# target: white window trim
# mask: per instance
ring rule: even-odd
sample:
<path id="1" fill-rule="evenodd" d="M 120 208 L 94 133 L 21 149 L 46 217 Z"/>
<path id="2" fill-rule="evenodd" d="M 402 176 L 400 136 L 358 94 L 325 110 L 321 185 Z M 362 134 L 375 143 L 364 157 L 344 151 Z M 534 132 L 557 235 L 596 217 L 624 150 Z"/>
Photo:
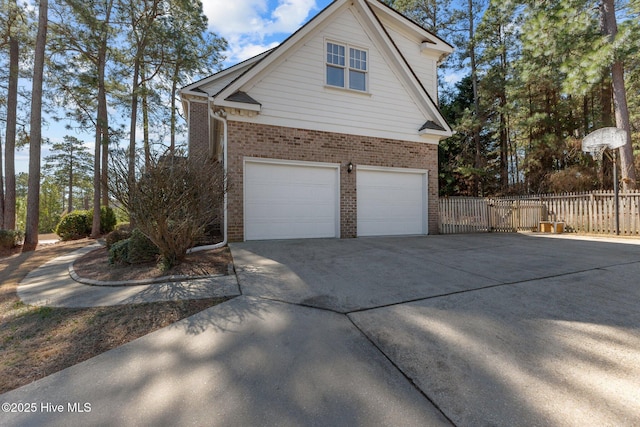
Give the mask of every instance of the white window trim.
<path id="1" fill-rule="evenodd" d="M 324 39 L 324 74 L 325 88 L 332 89 L 343 90 L 355 93 L 370 95 L 370 58 L 369 49 L 357 45 L 353 45 L 348 43 L 326 38 L 328 39 Z M 343 46 L 345 49 L 345 66 L 343 67 L 345 87 L 332 85 L 327 82 L 327 66 L 340 67 L 339 65 L 327 63 L 327 58 L 328 52 L 327 47 L 328 43 Z M 349 87 L 349 70 L 351 70 L 350 63 L 350 49 L 356 49 L 365 52 L 367 56 L 367 69 L 364 71 L 359 69 L 353 68 L 354 71 L 365 73 L 365 90 L 353 89 Z"/>

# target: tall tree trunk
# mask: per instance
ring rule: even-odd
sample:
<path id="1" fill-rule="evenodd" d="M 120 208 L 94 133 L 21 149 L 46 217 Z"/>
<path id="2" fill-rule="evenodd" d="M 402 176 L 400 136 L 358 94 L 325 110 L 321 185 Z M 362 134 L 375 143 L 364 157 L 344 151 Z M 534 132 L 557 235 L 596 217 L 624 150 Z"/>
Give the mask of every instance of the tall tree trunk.
<path id="1" fill-rule="evenodd" d="M 34 72 L 33 77 L 30 128 L 29 173 L 28 184 L 27 204 L 25 238 L 23 248 L 23 252 L 35 250 L 38 243 L 40 184 L 42 113 L 42 98 L 44 65 L 48 20 L 48 0 L 40 0 L 39 9 L 39 18 L 34 57 Z"/>
<path id="2" fill-rule="evenodd" d="M 69 168 L 68 185 L 68 212 L 71 212 L 73 209 L 73 160 L 72 160 Z"/>
<path id="3" fill-rule="evenodd" d="M 611 82 L 609 80 L 609 76 L 604 76 L 600 87 L 601 123 L 603 127 L 609 127 L 614 125 L 614 115 L 612 105 L 612 98 L 613 98 Z"/>
<path id="4" fill-rule="evenodd" d="M 509 186 L 509 176 L 508 153 L 509 150 L 508 131 L 506 116 L 507 99 L 506 86 L 507 60 L 507 52 L 502 30 L 502 25 L 500 25 L 498 30 L 499 32 L 501 43 L 500 61 L 501 71 L 501 85 L 499 91 L 499 103 L 500 149 L 500 165 L 501 187 L 503 192 L 507 191 Z"/>
<path id="5" fill-rule="evenodd" d="M 107 207 L 109 206 L 108 170 L 109 144 L 109 132 L 108 117 L 106 97 L 106 92 L 103 84 L 101 97 L 98 101 L 99 105 L 99 113 L 100 121 L 102 124 L 101 128 L 102 134 L 102 141 L 101 182 L 101 196 L 102 200 L 101 205 Z"/>
<path id="6" fill-rule="evenodd" d="M 620 163 L 623 188 L 625 190 L 635 189 L 636 183 L 636 178 L 631 137 L 631 131 L 624 78 L 624 69 L 623 64 L 619 59 L 614 59 L 611 70 L 616 123 L 617 127 L 626 131 L 627 135 L 627 141 L 625 145 L 619 149 L 620 157 Z M 617 21 L 616 21 L 614 0 L 603 0 L 600 6 L 601 14 L 601 25 L 604 35 L 608 36 L 610 42 L 613 43 L 617 32 Z"/>
<path id="7" fill-rule="evenodd" d="M 482 167 L 483 163 L 481 142 L 480 137 L 480 107 L 478 91 L 478 82 L 475 46 L 475 24 L 473 8 L 473 0 L 468 0 L 469 35 L 469 51 L 471 71 L 472 84 L 474 107 L 475 123 L 473 129 L 473 135 L 475 154 L 474 168 L 478 170 Z M 482 190 L 479 176 L 476 174 L 474 178 L 474 192 L 476 196 L 481 196 Z"/>
<path id="8" fill-rule="evenodd" d="M 5 197 L 4 190 L 4 182 L 3 178 L 2 167 L 0 166 L 0 229 L 5 229 L 4 224 Z M 2 164 L 2 141 L 0 137 L 0 165 Z"/>
<path id="9" fill-rule="evenodd" d="M 104 158 L 108 155 L 108 138 L 105 138 L 105 134 L 108 135 L 108 117 L 106 99 L 105 76 L 107 41 L 105 36 L 98 50 L 97 66 L 98 76 L 98 103 L 95 136 L 93 190 L 94 190 L 93 205 L 93 217 L 91 237 L 96 238 L 100 236 L 101 223 L 100 222 L 100 208 L 102 199 L 106 198 L 107 202 L 104 206 L 108 206 L 108 196 L 105 181 L 108 178 L 107 173 L 107 165 Z M 109 15 L 106 16 L 105 25 L 108 25 Z"/>
<path id="10" fill-rule="evenodd" d="M 171 154 L 175 153 L 176 127 L 176 105 L 175 105 L 177 90 L 178 79 L 179 61 L 176 62 L 173 75 L 171 93 L 171 102 L 170 125 L 170 145 L 169 149 Z"/>
<path id="11" fill-rule="evenodd" d="M 19 66 L 19 43 L 16 37 L 11 36 L 9 41 L 10 55 L 8 91 L 7 96 L 7 118 L 5 140 L 5 181 L 4 210 L 4 228 L 11 230 L 15 229 L 16 213 L 16 193 L 15 170 L 15 153 L 17 118 L 17 104 L 18 88 Z"/>
<path id="12" fill-rule="evenodd" d="M 135 57 L 134 62 L 134 69 L 132 85 L 131 106 L 130 131 L 130 135 L 128 159 L 128 187 L 132 189 L 135 182 L 136 150 L 136 134 L 137 116 L 139 84 L 139 77 L 140 59 Z"/>
<path id="13" fill-rule="evenodd" d="M 599 99 L 601 111 L 600 119 L 601 123 L 597 128 L 615 126 L 615 121 L 613 107 L 613 95 L 609 72 L 605 72 L 600 87 Z M 613 183 L 613 162 L 611 156 L 603 156 L 599 165 L 598 176 L 600 182 L 600 186 L 602 190 L 614 188 Z"/>
<path id="14" fill-rule="evenodd" d="M 105 4 L 105 19 L 102 24 L 105 28 L 101 33 L 102 35 L 98 52 L 98 103 L 97 122 L 100 127 L 102 142 L 101 177 L 101 188 L 102 206 L 109 207 L 108 179 L 109 134 L 109 129 L 105 81 L 105 69 L 107 60 L 108 40 L 108 31 L 106 30 L 111 24 L 110 17 L 112 12 L 114 0 L 108 0 Z"/>
<path id="15" fill-rule="evenodd" d="M 146 76 L 145 67 L 143 63 L 140 68 L 140 75 L 142 83 L 141 88 L 142 88 L 141 105 L 143 125 L 143 142 L 145 161 L 145 169 L 149 168 L 151 164 L 150 142 L 149 139 L 149 126 L 148 103 L 148 97 Z"/>
<path id="16" fill-rule="evenodd" d="M 582 128 L 581 135 L 587 135 L 589 132 L 590 121 L 590 117 L 592 114 L 589 109 L 589 95 L 585 95 L 582 99 Z"/>

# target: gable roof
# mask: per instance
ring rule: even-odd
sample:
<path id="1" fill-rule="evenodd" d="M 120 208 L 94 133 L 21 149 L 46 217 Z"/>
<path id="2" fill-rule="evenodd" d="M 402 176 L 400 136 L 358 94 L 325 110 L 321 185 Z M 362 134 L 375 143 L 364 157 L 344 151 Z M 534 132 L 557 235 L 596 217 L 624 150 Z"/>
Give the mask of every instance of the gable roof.
<path id="1" fill-rule="evenodd" d="M 414 21 L 400 13 L 384 2 L 374 0 L 368 3 L 371 7 L 386 17 L 387 17 L 401 25 L 412 32 L 418 37 L 423 39 L 423 45 L 442 52 L 441 59 L 454 51 L 454 49 L 452 45 L 441 39 Z"/>
<path id="2" fill-rule="evenodd" d="M 389 60 L 391 65 L 412 90 L 415 102 L 424 110 L 425 115 L 432 117 L 418 130 L 420 134 L 431 133 L 448 137 L 454 133 L 436 104 L 422 84 L 383 25 L 377 13 L 407 29 L 423 40 L 422 45 L 440 53 L 440 59 L 453 51 L 452 46 L 385 4 L 377 0 L 335 0 L 279 45 L 272 49 L 201 80 L 184 87 L 180 93 L 197 95 L 207 84 L 223 79 L 229 79 L 226 85 L 210 93 L 205 90 L 217 106 L 261 111 L 261 104 L 243 91 L 243 86 L 262 77 L 269 68 L 284 58 L 292 47 L 305 40 L 328 19 L 351 5 L 357 8 L 369 28 Z"/>
<path id="3" fill-rule="evenodd" d="M 276 48 L 272 48 L 257 55 L 211 75 L 189 84 L 180 89 L 181 93 L 201 95 L 203 93 L 208 93 L 201 88 L 215 81 L 228 77 L 232 77 L 232 80 L 245 73 L 256 63 L 263 59 L 263 58 Z M 209 95 L 215 96 L 217 93 Z"/>

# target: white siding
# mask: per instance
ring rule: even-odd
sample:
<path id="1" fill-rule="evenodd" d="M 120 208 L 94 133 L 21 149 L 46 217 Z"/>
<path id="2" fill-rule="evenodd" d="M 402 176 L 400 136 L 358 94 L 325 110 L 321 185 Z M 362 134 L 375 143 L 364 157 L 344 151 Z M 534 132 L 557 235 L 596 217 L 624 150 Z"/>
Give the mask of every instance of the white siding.
<path id="1" fill-rule="evenodd" d="M 211 96 L 216 94 L 234 80 L 248 68 L 246 67 L 242 67 L 237 70 L 215 80 L 205 85 L 200 87 L 200 89 L 205 91 Z"/>
<path id="2" fill-rule="evenodd" d="M 418 135 L 418 130 L 425 121 L 426 117 L 403 84 L 387 64 L 385 59 L 356 17 L 351 9 L 347 9 L 324 27 L 320 28 L 305 44 L 300 46 L 258 82 L 242 89 L 263 105 L 259 116 L 251 117 L 231 116 L 231 120 L 244 120 L 266 124 L 305 128 L 352 134 L 383 137 L 422 142 L 429 141 Z M 325 87 L 325 54 L 324 45 L 326 40 L 346 43 L 369 51 L 368 93 Z"/>
<path id="3" fill-rule="evenodd" d="M 434 102 L 437 102 L 437 68 L 436 60 L 421 51 L 420 41 L 412 40 L 406 36 L 392 28 L 386 27 L 388 33 L 411 67 L 431 97 Z"/>

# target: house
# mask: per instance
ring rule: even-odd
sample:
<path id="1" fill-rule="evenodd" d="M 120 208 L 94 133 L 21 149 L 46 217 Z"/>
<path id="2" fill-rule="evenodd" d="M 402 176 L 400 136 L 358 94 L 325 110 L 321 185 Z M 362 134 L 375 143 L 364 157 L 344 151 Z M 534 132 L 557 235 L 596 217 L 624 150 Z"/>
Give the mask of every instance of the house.
<path id="1" fill-rule="evenodd" d="M 227 196 L 227 236 L 229 241 L 269 239 L 406 235 L 437 233 L 438 186 L 437 161 L 439 141 L 452 135 L 452 130 L 437 107 L 437 63 L 453 51 L 451 46 L 378 0 L 336 0 L 277 47 L 183 88 L 181 96 L 189 127 L 189 157 L 193 159 L 214 156 L 225 163 L 229 184 Z"/>

